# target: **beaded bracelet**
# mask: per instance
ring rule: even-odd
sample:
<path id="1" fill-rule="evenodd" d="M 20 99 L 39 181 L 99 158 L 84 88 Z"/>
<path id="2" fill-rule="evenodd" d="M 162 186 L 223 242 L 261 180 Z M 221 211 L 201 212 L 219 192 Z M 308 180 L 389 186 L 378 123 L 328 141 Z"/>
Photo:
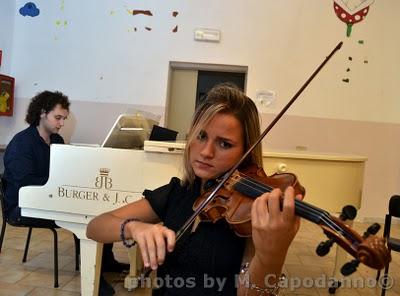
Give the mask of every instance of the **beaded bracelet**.
<path id="1" fill-rule="evenodd" d="M 274 286 L 265 288 L 258 287 L 255 283 L 251 283 L 249 276 L 249 266 L 250 266 L 249 262 L 247 262 L 241 266 L 240 275 L 244 277 L 244 282 L 246 290 L 246 296 L 247 296 L 248 290 L 249 289 L 255 290 L 258 294 L 260 296 L 268 295 L 271 296 L 278 296 L 281 283 L 285 280 L 286 276 L 283 274 L 280 275 L 277 282 L 276 282 Z"/>
<path id="2" fill-rule="evenodd" d="M 124 233 L 126 224 L 130 222 L 136 221 L 140 221 L 139 219 L 133 218 L 129 218 L 125 220 L 124 220 L 121 225 L 120 230 L 120 238 L 122 242 L 125 247 L 129 248 L 133 247 L 136 243 L 135 241 L 130 240 L 130 241 L 125 238 L 125 234 Z"/>

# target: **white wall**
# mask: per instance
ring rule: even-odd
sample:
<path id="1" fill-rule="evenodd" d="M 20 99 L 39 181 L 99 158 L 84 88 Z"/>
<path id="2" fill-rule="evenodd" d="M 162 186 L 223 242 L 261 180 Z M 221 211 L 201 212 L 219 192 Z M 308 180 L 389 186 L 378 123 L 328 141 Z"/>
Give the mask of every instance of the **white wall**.
<path id="1" fill-rule="evenodd" d="M 15 11 L 15 0 L 2 0 L 0 3 L 0 48 L 2 51 L 2 64 L 0 69 L 0 73 L 8 75 L 10 74 L 11 63 L 12 57 L 12 44 L 14 29 L 14 23 L 15 13 L 11 13 Z"/>
<path id="2" fill-rule="evenodd" d="M 395 0 L 377 1 L 372 5 L 365 21 L 354 25 L 351 38 L 345 37 L 346 26 L 334 14 L 332 1 L 311 0 L 251 1 L 208 0 L 198 1 L 110 1 L 100 0 L 76 1 L 35 1 L 42 13 L 38 17 L 30 18 L 16 14 L 12 71 L 17 79 L 17 96 L 27 98 L 43 88 L 61 89 L 75 99 L 81 100 L 164 106 L 167 86 L 168 62 L 172 60 L 211 63 L 243 65 L 249 66 L 248 94 L 253 97 L 258 89 L 274 89 L 278 95 L 276 110 L 266 110 L 274 113 L 289 99 L 308 76 L 340 40 L 344 41 L 343 49 L 336 55 L 289 113 L 315 117 L 390 122 L 399 123 L 397 93 L 394 87 L 400 79 L 396 72 L 400 65 L 397 50 L 400 46 L 400 36 L 397 32 L 400 21 L 394 14 L 400 10 L 400 2 Z M 222 43 L 202 43 L 193 41 L 193 30 L 197 27 L 208 27 L 222 30 Z M 150 9 L 154 17 L 133 16 L 126 11 L 132 9 Z M 176 34 L 170 31 L 175 24 L 180 25 Z M 67 25 L 56 26 L 56 20 L 66 21 Z M 180 12 L 176 18 L 170 16 L 173 10 Z M 344 77 L 350 77 L 350 83 L 341 82 Z M 17 9 L 26 2 L 17 1 Z M 144 26 L 153 27 L 152 31 L 145 31 Z M 364 45 L 359 45 L 358 40 L 364 40 Z M 348 61 L 349 56 L 353 56 L 353 63 Z M 352 72 L 346 73 L 348 66 Z"/>

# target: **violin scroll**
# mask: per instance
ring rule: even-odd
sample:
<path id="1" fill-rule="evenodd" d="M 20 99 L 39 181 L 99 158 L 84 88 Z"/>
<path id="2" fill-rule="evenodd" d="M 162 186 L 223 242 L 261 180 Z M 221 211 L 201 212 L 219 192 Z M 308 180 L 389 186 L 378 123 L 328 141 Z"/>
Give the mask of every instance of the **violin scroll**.
<path id="1" fill-rule="evenodd" d="M 391 256 L 386 246 L 386 242 L 384 238 L 375 236 L 369 236 L 359 245 L 357 254 L 357 258 L 364 264 L 372 268 L 380 270 L 381 269 L 388 265 L 391 260 Z"/>
<path id="2" fill-rule="evenodd" d="M 326 235 L 331 238 L 357 260 L 369 267 L 380 270 L 386 266 L 391 260 L 390 253 L 386 246 L 385 239 L 374 235 L 379 230 L 372 226 L 362 236 L 346 224 L 339 219 L 332 216 L 328 218 L 329 223 L 320 225 Z"/>

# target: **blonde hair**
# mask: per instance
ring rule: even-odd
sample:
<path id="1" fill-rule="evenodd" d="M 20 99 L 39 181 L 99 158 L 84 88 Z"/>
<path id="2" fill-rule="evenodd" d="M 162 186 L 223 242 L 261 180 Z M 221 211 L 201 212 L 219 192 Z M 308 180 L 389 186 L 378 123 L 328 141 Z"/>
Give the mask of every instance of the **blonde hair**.
<path id="1" fill-rule="evenodd" d="M 244 151 L 247 151 L 251 146 L 260 136 L 260 123 L 257 109 L 253 101 L 248 97 L 238 88 L 234 85 L 225 83 L 214 87 L 208 92 L 206 97 L 202 104 L 197 108 L 193 117 L 183 158 L 184 163 L 182 183 L 192 185 L 195 179 L 195 175 L 189 159 L 191 143 L 196 139 L 199 134 L 215 115 L 219 113 L 230 114 L 234 116 L 242 124 L 244 139 Z M 262 149 L 260 142 L 255 148 L 241 166 L 245 166 L 252 163 L 262 167 Z"/>

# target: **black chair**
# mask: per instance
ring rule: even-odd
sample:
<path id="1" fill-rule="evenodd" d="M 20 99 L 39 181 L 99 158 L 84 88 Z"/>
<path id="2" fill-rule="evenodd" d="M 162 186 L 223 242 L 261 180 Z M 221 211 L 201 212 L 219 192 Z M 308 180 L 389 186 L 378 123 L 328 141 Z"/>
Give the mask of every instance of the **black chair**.
<path id="1" fill-rule="evenodd" d="M 385 218 L 384 231 L 383 235 L 387 242 L 387 245 L 390 253 L 392 251 L 400 252 L 400 239 L 392 236 L 391 231 L 392 218 L 400 218 L 400 195 L 394 195 L 390 198 L 389 205 L 389 210 L 388 214 L 386 214 Z M 382 281 L 382 287 L 381 296 L 385 295 L 387 289 L 388 279 L 389 264 L 385 267 L 384 274 Z M 378 271 L 377 280 L 379 279 L 380 275 L 380 271 Z"/>
<path id="2" fill-rule="evenodd" d="M 54 287 L 57 288 L 59 287 L 58 278 L 58 238 L 56 228 L 60 227 L 51 227 L 47 226 L 40 227 L 18 222 L 7 221 L 4 214 L 4 199 L 3 182 L 1 174 L 0 177 L 0 199 L 2 214 L 2 225 L 0 237 L 0 254 L 5 234 L 6 227 L 7 223 L 15 227 L 24 227 L 29 228 L 22 261 L 23 263 L 26 262 L 30 241 L 31 236 L 33 228 L 42 228 L 51 230 L 53 234 L 54 238 Z M 79 252 L 80 254 L 79 245 L 79 240 L 74 233 L 75 249 L 75 268 L 77 272 L 79 269 Z"/>

